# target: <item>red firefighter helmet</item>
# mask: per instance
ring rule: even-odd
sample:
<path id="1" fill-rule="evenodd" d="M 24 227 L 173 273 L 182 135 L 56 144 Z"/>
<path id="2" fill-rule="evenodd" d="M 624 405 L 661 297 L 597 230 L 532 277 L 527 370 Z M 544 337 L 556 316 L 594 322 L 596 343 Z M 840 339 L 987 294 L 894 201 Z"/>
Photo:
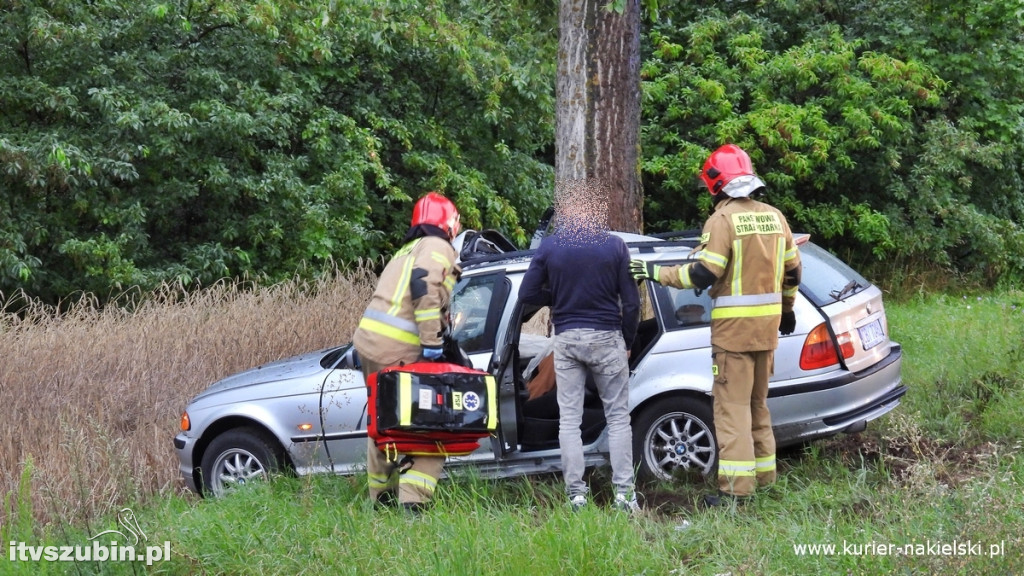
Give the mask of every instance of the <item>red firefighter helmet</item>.
<path id="1" fill-rule="evenodd" d="M 749 155 L 738 146 L 731 144 L 726 144 L 714 151 L 705 162 L 700 176 L 714 197 L 720 192 L 734 198 L 740 198 L 747 197 L 753 192 L 766 185 L 754 173 Z"/>
<path id="2" fill-rule="evenodd" d="M 414 206 L 411 221 L 411 226 L 426 224 L 440 227 L 448 236 L 449 240 L 453 240 L 458 234 L 460 230 L 460 215 L 455 205 L 448 199 L 436 192 L 431 191 L 419 199 Z"/>

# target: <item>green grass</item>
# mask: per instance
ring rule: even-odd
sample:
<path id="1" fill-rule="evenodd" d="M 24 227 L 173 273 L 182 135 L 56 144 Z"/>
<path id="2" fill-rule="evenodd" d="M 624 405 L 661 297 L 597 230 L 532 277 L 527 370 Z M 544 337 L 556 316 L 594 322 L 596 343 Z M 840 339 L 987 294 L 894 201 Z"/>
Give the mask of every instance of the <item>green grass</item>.
<path id="1" fill-rule="evenodd" d="M 1019 482 L 1024 472 L 1021 462 L 1005 455 L 989 463 L 986 474 L 952 487 L 923 478 L 895 484 L 883 460 L 851 460 L 848 443 L 826 442 L 787 459 L 783 483 L 744 507 L 684 514 L 693 524 L 679 531 L 684 515 L 653 512 L 632 518 L 597 504 L 574 514 L 564 505 L 556 478 L 488 482 L 465 478 L 443 484 L 435 507 L 415 519 L 398 512 L 373 509 L 358 478 L 281 479 L 249 488 L 226 499 L 202 501 L 176 496 L 134 511 L 144 522 L 149 544 L 169 540 L 173 558 L 148 569 L 153 574 L 445 574 L 456 575 L 555 574 L 989 574 L 1019 574 L 1024 567 L 1020 557 L 1024 511 Z M 916 556 L 865 554 L 864 546 L 949 545 L 959 542 L 982 546 L 981 556 L 946 556 L 925 550 Z M 69 565 L 5 562 L 2 566 L 21 574 L 74 573 Z M 82 574 L 132 574 L 135 567 L 124 563 L 85 563 L 75 567 Z M 73 544 L 87 542 L 88 531 L 66 530 L 49 541 Z M 837 554 L 798 554 L 795 545 L 835 545 Z M 1002 545 L 1004 555 L 988 557 L 991 545 Z"/>
<path id="2" fill-rule="evenodd" d="M 901 305 L 887 304 L 887 312 L 892 338 L 903 345 L 905 356 L 903 367 L 903 380 L 914 385 L 905 402 L 903 412 L 920 413 L 920 425 L 928 433 L 941 440 L 957 441 L 962 438 L 975 442 L 990 438 L 1010 442 L 1024 440 L 1024 385 L 1024 293 L 1010 291 L 1005 293 L 962 296 L 935 295 L 919 297 Z"/>
<path id="3" fill-rule="evenodd" d="M 1024 395 L 1020 346 L 1024 339 L 1024 311 L 1020 292 L 1009 291 L 977 297 L 927 296 L 886 303 L 891 333 L 904 347 L 903 376 L 910 390 L 901 406 L 862 433 L 819 441 L 780 453 L 780 482 L 745 507 L 703 511 L 693 505 L 712 483 L 692 478 L 645 488 L 646 512 L 631 518 L 606 507 L 607 471 L 594 471 L 595 505 L 575 514 L 566 507 L 558 475 L 489 482 L 466 474 L 441 483 L 434 507 L 418 518 L 374 509 L 366 497 L 365 477 L 277 478 L 219 500 L 202 500 L 173 489 L 107 508 L 130 506 L 152 545 L 168 541 L 173 557 L 148 567 L 119 562 L 69 564 L 0 560 L 0 574 L 387 574 L 504 575 L 508 574 L 651 575 L 691 574 L 772 575 L 807 574 L 1024 574 L 1024 461 L 1021 457 Z M 32 503 L 63 510 L 57 494 L 29 497 L 37 470 L 26 460 L 18 486 L 8 491 L 0 537 L 33 545 L 83 545 L 92 535 L 117 525 L 113 513 L 83 521 L 40 521 Z M 815 545 L 834 546 L 832 554 L 804 547 Z M 895 546 L 910 554 L 893 554 Z"/>

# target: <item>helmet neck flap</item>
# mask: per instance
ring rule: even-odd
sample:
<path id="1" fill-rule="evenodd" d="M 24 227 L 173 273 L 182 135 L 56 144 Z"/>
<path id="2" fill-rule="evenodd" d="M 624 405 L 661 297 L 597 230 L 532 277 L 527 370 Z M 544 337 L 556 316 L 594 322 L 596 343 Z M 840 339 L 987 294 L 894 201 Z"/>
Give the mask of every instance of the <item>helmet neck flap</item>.
<path id="1" fill-rule="evenodd" d="M 731 144 L 726 144 L 714 151 L 707 159 L 702 169 L 700 176 L 711 194 L 717 198 L 720 193 L 733 198 L 745 198 L 761 188 L 765 187 L 764 182 L 754 174 L 751 161 L 748 154 L 738 146 Z"/>

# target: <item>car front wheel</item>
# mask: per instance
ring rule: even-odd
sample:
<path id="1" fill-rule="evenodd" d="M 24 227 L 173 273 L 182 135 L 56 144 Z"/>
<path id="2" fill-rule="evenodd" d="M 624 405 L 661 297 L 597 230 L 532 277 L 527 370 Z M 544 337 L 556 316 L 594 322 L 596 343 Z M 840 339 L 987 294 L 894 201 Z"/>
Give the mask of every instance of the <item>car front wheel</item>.
<path id="1" fill-rule="evenodd" d="M 713 430 L 713 423 L 710 402 L 697 399 L 676 397 L 660 399 L 642 411 L 634 421 L 633 427 L 634 457 L 639 462 L 639 474 L 642 479 L 668 481 L 679 472 L 696 471 L 703 475 L 710 474 L 716 463 L 717 445 Z"/>
<path id="2" fill-rule="evenodd" d="M 251 428 L 236 428 L 222 433 L 213 440 L 205 451 L 201 465 L 204 494 L 218 497 L 250 482 L 264 480 L 272 473 L 280 470 L 284 459 L 280 450 L 276 448 L 277 443 L 264 432 Z"/>

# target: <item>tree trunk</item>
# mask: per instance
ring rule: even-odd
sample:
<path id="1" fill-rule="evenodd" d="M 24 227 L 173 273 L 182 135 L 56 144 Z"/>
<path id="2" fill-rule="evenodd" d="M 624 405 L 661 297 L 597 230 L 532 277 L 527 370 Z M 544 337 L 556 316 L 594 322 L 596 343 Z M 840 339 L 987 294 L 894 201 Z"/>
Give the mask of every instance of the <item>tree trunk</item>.
<path id="1" fill-rule="evenodd" d="M 627 0 L 622 14 L 603 9 L 609 0 L 560 0 L 558 70 L 556 89 L 556 186 L 569 182 L 595 183 L 608 191 L 609 226 L 611 230 L 638 232 L 642 229 L 642 187 L 640 175 L 640 84 L 639 67 L 640 13 L 639 0 Z"/>

